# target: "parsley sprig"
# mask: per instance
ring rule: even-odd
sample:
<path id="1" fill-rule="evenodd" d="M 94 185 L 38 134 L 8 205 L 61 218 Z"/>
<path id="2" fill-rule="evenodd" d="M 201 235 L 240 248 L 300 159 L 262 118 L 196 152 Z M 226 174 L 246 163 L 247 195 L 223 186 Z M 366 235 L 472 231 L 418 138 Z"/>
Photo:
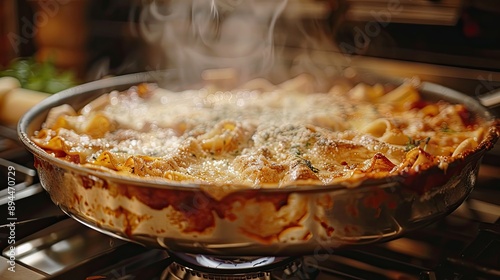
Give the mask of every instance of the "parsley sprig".
<path id="1" fill-rule="evenodd" d="M 8 67 L 0 72 L 0 77 L 13 77 L 19 80 L 22 88 L 49 93 L 55 93 L 76 85 L 77 85 L 77 80 L 74 73 L 70 71 L 59 71 L 51 61 L 39 62 L 32 58 L 19 58 L 12 61 Z"/>
<path id="2" fill-rule="evenodd" d="M 408 137 L 408 141 L 405 146 L 405 151 L 409 151 L 413 149 L 414 148 L 419 147 L 423 142 L 424 144 L 423 150 L 425 151 L 429 142 L 431 138 L 429 137 L 422 139 L 419 140 Z"/>

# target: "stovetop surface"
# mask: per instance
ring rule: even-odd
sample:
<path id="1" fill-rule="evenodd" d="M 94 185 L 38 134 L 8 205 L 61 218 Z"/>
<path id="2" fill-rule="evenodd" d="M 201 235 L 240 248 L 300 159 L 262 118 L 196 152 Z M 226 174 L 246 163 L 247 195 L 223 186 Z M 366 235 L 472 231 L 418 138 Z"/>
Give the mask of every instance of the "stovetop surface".
<path id="1" fill-rule="evenodd" d="M 16 268 L 16 273 L 5 270 L 0 274 L 0 279 L 162 279 L 163 271 L 174 261 L 170 253 L 164 250 L 146 248 L 140 245 L 112 238 L 86 227 L 66 216 L 51 202 L 47 193 L 41 188 L 32 165 L 32 156 L 20 146 L 11 130 L 1 127 L 4 137 L 0 142 L 0 181 L 9 182 L 9 165 L 15 168 L 15 214 L 0 222 L 0 242 L 4 264 L 9 258 L 9 222 L 15 222 Z M 487 157 L 481 169 L 477 186 L 466 201 L 454 212 L 442 220 L 422 229 L 407 234 L 403 237 L 389 242 L 346 250 L 336 250 L 328 253 L 297 257 L 307 274 L 303 276 L 293 276 L 288 279 L 491 279 L 500 278 L 500 167 L 493 165 L 497 160 Z M 0 199 L 0 213 L 9 213 L 9 192 L 2 188 Z M 286 279 L 278 275 L 272 279 Z"/>

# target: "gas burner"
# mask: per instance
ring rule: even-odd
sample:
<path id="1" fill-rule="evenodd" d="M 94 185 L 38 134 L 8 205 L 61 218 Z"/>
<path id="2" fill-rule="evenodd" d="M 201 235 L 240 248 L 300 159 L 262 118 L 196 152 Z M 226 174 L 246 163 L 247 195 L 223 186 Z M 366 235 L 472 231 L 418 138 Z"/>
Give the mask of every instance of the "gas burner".
<path id="1" fill-rule="evenodd" d="M 168 280 L 195 279 L 222 279 L 226 280 L 239 279 L 243 280 L 258 279 L 314 279 L 316 269 L 309 271 L 306 269 L 301 258 L 289 257 L 224 257 L 201 255 L 195 255 L 179 253 L 169 253 L 173 261 L 164 272 L 162 278 Z"/>
<path id="2" fill-rule="evenodd" d="M 238 269 L 257 268 L 263 266 L 269 265 L 277 261 L 275 257 L 268 257 L 246 258 L 231 258 L 227 259 L 225 258 L 217 257 L 202 255 L 197 255 L 196 260 L 200 265 L 211 268 L 220 269 Z"/>

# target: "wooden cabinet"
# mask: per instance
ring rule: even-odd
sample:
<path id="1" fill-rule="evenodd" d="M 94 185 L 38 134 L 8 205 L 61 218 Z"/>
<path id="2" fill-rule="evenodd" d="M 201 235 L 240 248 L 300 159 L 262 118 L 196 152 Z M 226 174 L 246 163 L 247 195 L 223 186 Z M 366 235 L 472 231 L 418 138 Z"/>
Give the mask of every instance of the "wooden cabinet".
<path id="1" fill-rule="evenodd" d="M 16 0 L 2 0 L 0 3 L 0 69 L 9 63 L 9 61 L 16 57 L 16 51 L 14 47 L 11 39 L 17 35 L 17 9 Z"/>
<path id="2" fill-rule="evenodd" d="M 88 38 L 87 15 L 88 0 L 33 0 L 29 2 L 34 6 L 33 24 L 36 29 L 34 38 L 37 50 L 35 55 L 37 59 L 43 61 L 48 60 L 52 60 L 57 67 L 64 69 L 70 69 L 81 75 L 83 73 L 88 61 L 87 42 Z"/>

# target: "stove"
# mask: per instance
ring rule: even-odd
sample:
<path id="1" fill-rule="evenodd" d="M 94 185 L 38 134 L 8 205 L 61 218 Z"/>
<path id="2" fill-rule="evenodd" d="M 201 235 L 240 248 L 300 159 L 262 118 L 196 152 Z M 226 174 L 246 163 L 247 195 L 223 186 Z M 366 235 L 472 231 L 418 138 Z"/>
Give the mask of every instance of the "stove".
<path id="1" fill-rule="evenodd" d="M 451 214 L 437 222 L 388 242 L 303 256 L 275 257 L 242 257 L 234 258 L 189 254 L 149 248 L 106 235 L 69 217 L 56 206 L 41 186 L 33 165 L 33 156 L 26 151 L 19 142 L 14 127 L 0 127 L 0 279 L 83 279 L 87 280 L 110 279 L 294 279 L 418 279 L 423 280 L 500 279 L 500 153 L 497 147 L 484 158 L 475 189 L 464 203 Z M 401 13 L 393 16 L 392 20 L 380 35 L 374 36 L 360 49 L 356 43 L 356 30 L 365 30 L 374 15 L 366 5 L 385 1 L 363 1 L 347 0 L 354 7 L 346 18 L 352 20 L 340 28 L 337 40 L 351 46 L 341 50 L 340 56 L 355 67 L 360 66 L 376 72 L 409 76 L 417 75 L 424 80 L 438 83 L 478 97 L 500 86 L 500 73 L 498 69 L 498 53 L 487 48 L 471 51 L 474 47 L 490 37 L 487 29 L 481 37 L 464 38 L 456 31 L 462 28 L 462 23 L 449 27 L 458 15 L 458 1 L 430 1 L 441 4 L 439 11 L 447 14 L 445 26 L 438 29 L 433 25 L 410 26 L 407 20 L 427 13 Z M 128 34 L 127 40 L 136 42 L 135 33 L 128 29 L 130 9 L 124 1 L 112 0 L 108 1 L 91 1 L 95 7 L 90 16 L 90 27 L 92 56 L 98 58 L 91 69 L 98 69 L 99 63 L 104 61 L 119 74 L 135 71 L 141 61 L 124 50 L 128 45 L 137 48 L 138 43 L 123 43 L 115 38 Z M 294 46 L 304 42 L 297 37 L 283 43 L 292 58 L 297 58 Z M 309 1 L 314 3 L 313 9 L 291 9 L 295 16 L 300 10 L 310 16 L 311 11 L 324 11 L 315 6 L 334 1 Z M 155 66 L 159 57 L 153 56 L 154 62 L 141 62 Z M 410 27 L 414 36 L 400 30 Z M 291 22 L 297 22 L 296 17 L 290 16 Z M 430 41 L 443 41 L 435 46 Z M 482 13 L 473 19 L 485 18 Z M 445 34 L 447 40 L 438 40 Z M 425 1 L 413 1 L 428 5 Z M 441 64 L 429 67 L 429 63 Z M 327 20 L 337 21 L 334 16 Z"/>
<path id="2" fill-rule="evenodd" d="M 0 179 L 3 183 L 0 192 L 0 210 L 2 218 L 0 229 L 0 242 L 2 253 L 0 265 L 0 279 L 194 279 L 418 279 L 424 280 L 443 279 L 492 279 L 500 277 L 500 182 L 500 168 L 497 155 L 487 155 L 481 168 L 477 186 L 466 201 L 455 211 L 445 218 L 429 226 L 407 234 L 401 238 L 389 242 L 350 249 L 334 250 L 309 256 L 271 257 L 244 257 L 232 258 L 189 254 L 149 248 L 105 235 L 70 218 L 55 206 L 41 186 L 33 166 L 33 157 L 19 144 L 14 128 L 0 127 Z"/>

